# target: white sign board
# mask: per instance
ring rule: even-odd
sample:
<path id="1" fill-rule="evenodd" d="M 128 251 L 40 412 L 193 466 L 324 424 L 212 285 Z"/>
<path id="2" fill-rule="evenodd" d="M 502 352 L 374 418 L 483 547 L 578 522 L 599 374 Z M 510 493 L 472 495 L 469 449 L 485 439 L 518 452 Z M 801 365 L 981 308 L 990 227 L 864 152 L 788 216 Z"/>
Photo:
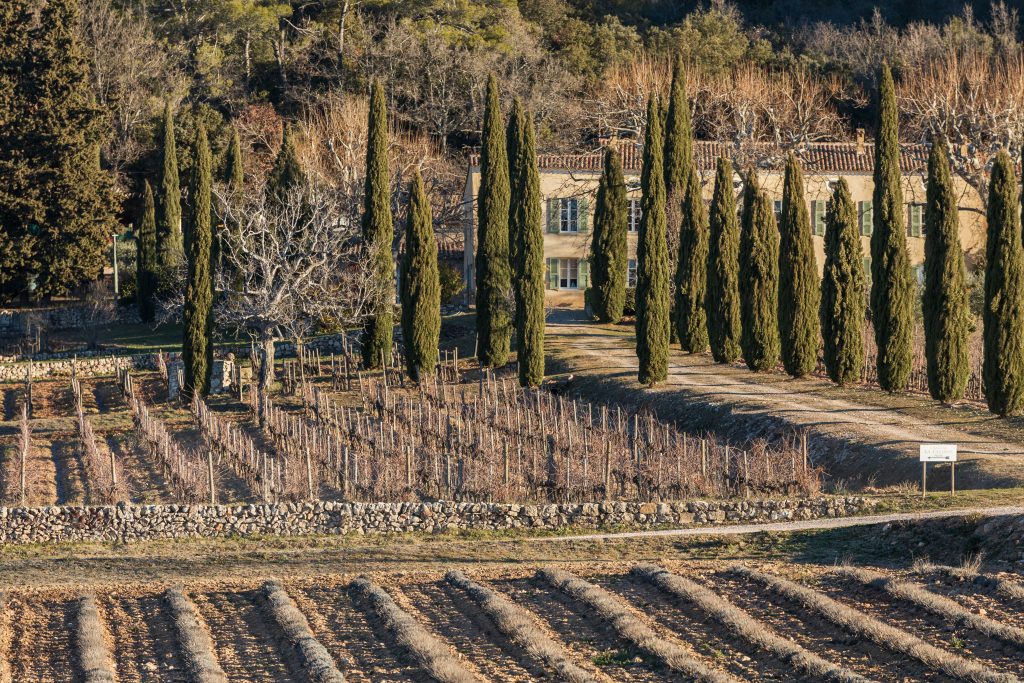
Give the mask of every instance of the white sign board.
<path id="1" fill-rule="evenodd" d="M 957 462 L 957 444 L 920 444 L 920 462 Z"/>

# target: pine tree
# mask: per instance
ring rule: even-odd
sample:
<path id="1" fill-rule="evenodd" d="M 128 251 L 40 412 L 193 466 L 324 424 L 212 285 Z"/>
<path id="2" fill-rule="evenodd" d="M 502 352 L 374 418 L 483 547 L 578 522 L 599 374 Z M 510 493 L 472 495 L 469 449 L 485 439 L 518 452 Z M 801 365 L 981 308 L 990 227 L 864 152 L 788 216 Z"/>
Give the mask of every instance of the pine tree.
<path id="1" fill-rule="evenodd" d="M 638 237 L 637 257 L 636 318 L 636 349 L 639 361 L 638 379 L 641 384 L 652 385 L 667 380 L 670 331 L 669 269 L 666 238 L 666 217 L 661 120 L 658 113 L 660 108 L 657 96 L 651 96 L 648 105 L 648 122 L 645 135 L 643 164 L 641 178 L 642 200 L 642 214 Z"/>
<path id="2" fill-rule="evenodd" d="M 1010 415 L 1019 413 L 1024 405 L 1024 250 L 1022 246 L 1017 184 L 1013 164 L 1007 152 L 1003 149 L 997 156 L 991 173 L 987 214 L 988 228 L 986 255 L 984 325 L 984 356 L 983 371 L 984 387 L 989 411 L 999 415 Z"/>
<path id="3" fill-rule="evenodd" d="M 804 183 L 802 171 L 795 156 L 791 152 L 786 163 L 780 232 L 779 299 L 779 322 L 783 365 L 788 373 L 795 377 L 801 377 L 811 372 L 816 366 L 819 336 L 819 319 L 820 283 L 817 276 L 808 209 L 804 196 Z"/>
<path id="4" fill-rule="evenodd" d="M 266 189 L 268 195 L 280 202 L 284 202 L 292 189 L 305 185 L 305 176 L 295 146 L 291 126 L 285 125 L 283 133 L 282 144 L 268 177 Z"/>
<path id="5" fill-rule="evenodd" d="M 779 363 L 780 345 L 777 314 L 778 306 L 778 278 L 779 234 L 771 200 L 759 187 L 756 172 L 751 168 L 745 183 L 743 213 L 739 251 L 739 280 L 741 320 L 741 347 L 745 362 L 752 371 L 763 371 L 772 369 Z"/>
<path id="6" fill-rule="evenodd" d="M 826 211 L 825 261 L 820 309 L 820 322 L 824 345 L 824 363 L 830 379 L 841 386 L 860 380 L 863 364 L 863 328 L 865 316 L 864 296 L 865 280 L 857 214 L 846 180 L 841 178 L 836 186 Z"/>
<path id="7" fill-rule="evenodd" d="M 733 363 L 740 355 L 741 327 L 739 281 L 739 228 L 732 183 L 733 170 L 731 162 L 723 156 L 717 160 L 716 180 L 711 207 L 707 294 L 705 302 L 707 313 L 709 339 L 713 358 L 720 363 Z"/>
<path id="8" fill-rule="evenodd" d="M 684 197 L 675 283 L 675 297 L 674 320 L 681 349 L 691 353 L 700 353 L 708 348 L 708 336 L 705 303 L 707 280 L 707 263 L 709 247 L 708 222 L 701 192 L 700 175 L 692 168 L 687 178 L 687 190 Z"/>
<path id="9" fill-rule="evenodd" d="M 225 163 L 223 182 L 234 192 L 240 191 L 244 185 L 244 167 L 240 139 L 237 127 L 232 126 L 231 133 L 232 133 L 227 152 Z"/>
<path id="10" fill-rule="evenodd" d="M 511 268 L 509 258 L 509 164 L 497 82 L 492 73 L 487 82 L 487 99 L 484 115 L 480 161 L 480 187 L 478 197 L 478 226 L 476 264 L 476 320 L 479 360 L 482 365 L 495 368 L 503 366 L 507 363 L 512 329 L 512 312 L 509 303 L 511 292 Z"/>
<path id="11" fill-rule="evenodd" d="M 510 169 L 510 209 L 509 230 L 514 272 L 513 282 L 516 304 L 516 336 L 520 384 L 525 387 L 538 387 L 544 378 L 544 326 L 545 320 L 543 235 L 541 225 L 540 181 L 536 161 L 533 122 L 516 97 L 508 125 L 508 150 Z"/>
<path id="12" fill-rule="evenodd" d="M 163 139 L 162 154 L 162 167 L 158 211 L 158 248 L 161 268 L 171 268 L 180 264 L 184 258 L 184 244 L 182 232 L 180 183 L 178 170 L 173 113 L 171 103 L 167 100 L 164 110 L 162 132 Z"/>
<path id="13" fill-rule="evenodd" d="M 143 209 L 136 228 L 137 251 L 137 300 L 140 318 L 144 322 L 153 322 L 155 315 L 155 294 L 157 282 L 158 262 L 156 236 L 155 201 L 149 181 L 145 181 Z"/>
<path id="14" fill-rule="evenodd" d="M 605 152 L 604 167 L 597 192 L 591 250 L 591 279 L 593 312 L 600 321 L 606 323 L 618 323 L 624 311 L 628 270 L 626 196 L 626 188 L 619 154 L 612 148 Z"/>
<path id="15" fill-rule="evenodd" d="M 944 140 L 938 139 L 933 142 L 929 158 L 925 216 L 925 280 L 923 296 L 924 325 L 929 391 L 934 399 L 946 402 L 958 400 L 963 397 L 970 374 L 969 357 L 970 318 L 963 251 L 960 242 L 958 206 Z"/>
<path id="16" fill-rule="evenodd" d="M 434 231 L 430 204 L 425 192 L 421 175 L 417 169 L 410 185 L 410 193 L 405 240 L 405 252 L 401 276 L 402 326 L 406 363 L 409 376 L 418 382 L 432 375 L 437 364 L 441 318 L 440 312 L 441 296 L 437 248 Z"/>
<path id="17" fill-rule="evenodd" d="M 906 389 L 912 367 L 913 295 L 905 228 L 898 133 L 898 113 L 892 76 L 888 65 L 883 65 L 880 78 L 879 113 L 876 132 L 873 201 L 873 233 L 871 237 L 872 283 L 870 299 L 877 353 L 877 375 L 880 386 L 886 391 L 897 392 Z"/>
<path id="18" fill-rule="evenodd" d="M 386 362 L 391 357 L 394 321 L 394 264 L 392 256 L 392 244 L 394 236 L 391 207 L 390 180 L 387 155 L 387 118 L 384 92 L 381 83 L 374 81 L 369 112 L 363 223 L 363 239 L 369 250 L 374 266 L 375 297 L 364 325 L 362 340 L 363 365 L 368 368 L 380 367 L 382 360 Z"/>
<path id="19" fill-rule="evenodd" d="M 212 162 L 205 127 L 200 125 L 197 136 L 194 164 L 190 189 L 191 207 L 190 214 L 187 287 L 183 318 L 184 334 L 182 356 L 184 368 L 184 384 L 182 388 L 185 398 L 189 399 L 195 394 L 205 396 L 209 391 L 212 366 L 212 306 L 213 292 L 211 272 L 211 218 Z"/>

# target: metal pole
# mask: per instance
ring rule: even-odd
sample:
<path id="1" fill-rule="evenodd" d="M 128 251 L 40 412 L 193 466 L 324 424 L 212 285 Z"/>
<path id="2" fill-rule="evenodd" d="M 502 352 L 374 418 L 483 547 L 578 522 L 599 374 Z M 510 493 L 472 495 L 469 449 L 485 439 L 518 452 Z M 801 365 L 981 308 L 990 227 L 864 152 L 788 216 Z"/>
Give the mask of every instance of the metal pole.
<path id="1" fill-rule="evenodd" d="M 922 462 L 922 499 L 926 498 L 926 474 L 927 462 Z"/>
<path id="2" fill-rule="evenodd" d="M 956 462 L 954 460 L 951 464 L 951 497 L 955 496 L 955 466 Z"/>
<path id="3" fill-rule="evenodd" d="M 113 250 L 113 267 L 114 289 L 115 299 L 119 293 L 119 276 L 117 256 L 117 234 L 112 232 Z"/>

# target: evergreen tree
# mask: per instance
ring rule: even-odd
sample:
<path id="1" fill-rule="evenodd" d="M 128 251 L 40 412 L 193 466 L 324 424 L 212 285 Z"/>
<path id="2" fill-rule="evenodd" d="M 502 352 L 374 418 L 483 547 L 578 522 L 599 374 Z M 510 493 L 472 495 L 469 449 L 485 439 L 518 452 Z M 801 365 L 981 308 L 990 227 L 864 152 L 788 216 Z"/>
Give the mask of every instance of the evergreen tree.
<path id="1" fill-rule="evenodd" d="M 405 251 L 401 276 L 402 326 L 406 364 L 409 375 L 418 382 L 432 375 L 437 364 L 441 318 L 440 312 L 441 292 L 438 264 L 438 257 L 430 204 L 425 192 L 421 175 L 417 169 L 414 174 L 411 184 L 405 240 Z"/>
<path id="2" fill-rule="evenodd" d="M 184 384 L 182 388 L 185 398 L 189 399 L 195 394 L 205 396 L 209 391 L 212 366 L 213 345 L 212 340 L 212 308 L 213 290 L 211 272 L 211 244 L 212 232 L 211 219 L 212 161 L 205 128 L 201 123 L 197 137 L 190 193 L 191 205 L 189 235 L 187 290 L 183 315 L 184 334 L 182 356 L 184 368 Z"/>
<path id="3" fill-rule="evenodd" d="M 872 319 L 877 349 L 877 375 L 880 386 L 886 391 L 895 392 L 904 390 L 908 384 L 912 363 L 913 316 L 912 312 L 913 294 L 905 228 L 898 134 L 898 113 L 892 76 L 888 65 L 883 65 L 880 81 L 879 100 L 879 115 L 876 132 L 873 201 L 873 233 L 871 237 L 872 277 L 871 298 Z"/>
<path id="4" fill-rule="evenodd" d="M 509 305 L 511 291 L 511 269 L 509 259 L 509 164 L 497 82 L 493 74 L 488 79 L 480 158 L 480 187 L 478 197 L 478 226 L 476 264 L 476 322 L 479 361 L 482 365 L 495 368 L 505 366 L 508 358 L 512 328 L 512 312 Z"/>
<path id="5" fill-rule="evenodd" d="M 691 353 L 700 353 L 708 348 L 708 336 L 705 303 L 707 280 L 706 276 L 709 245 L 708 222 L 701 191 L 700 177 L 694 168 L 687 176 L 687 190 L 684 197 L 675 282 L 675 305 L 674 320 L 681 349 Z"/>
<path id="6" fill-rule="evenodd" d="M 380 367 L 382 359 L 386 362 L 391 357 L 394 321 L 394 264 L 392 256 L 392 244 L 394 236 L 390 198 L 390 176 L 388 168 L 387 118 L 384 91 L 379 81 L 373 83 L 369 113 L 363 223 L 363 239 L 369 250 L 374 263 L 374 285 L 376 290 L 370 313 L 365 320 L 362 339 L 362 354 L 364 366 L 368 368 Z"/>
<path id="7" fill-rule="evenodd" d="M 648 122 L 645 135 L 643 164 L 641 178 L 642 200 L 642 213 L 638 237 L 637 257 L 636 318 L 636 350 L 639 361 L 638 379 L 641 384 L 652 385 L 667 379 L 670 330 L 669 269 L 666 236 L 666 220 L 662 128 L 659 112 L 659 98 L 653 95 L 648 102 Z"/>
<path id="8" fill-rule="evenodd" d="M 541 225 L 541 207 L 540 182 L 536 159 L 533 122 L 516 97 L 508 125 L 508 147 L 511 197 L 509 227 L 514 273 L 513 281 L 516 304 L 516 336 L 520 384 L 525 387 L 538 387 L 544 378 L 544 327 L 545 319 L 543 235 Z"/>
<path id="9" fill-rule="evenodd" d="M 162 152 L 162 169 L 160 183 L 157 236 L 160 265 L 165 268 L 173 267 L 182 263 L 184 256 L 184 245 L 181 218 L 181 197 L 177 158 L 173 113 L 171 103 L 167 100 L 164 110 L 162 132 L 163 141 Z"/>
<path id="10" fill-rule="evenodd" d="M 716 180 L 711 207 L 707 294 L 705 302 L 707 313 L 709 339 L 713 358 L 720 363 L 732 363 L 740 356 L 741 327 L 739 281 L 739 228 L 732 183 L 733 170 L 731 162 L 723 156 L 717 160 Z"/>
<path id="11" fill-rule="evenodd" d="M 605 151 L 604 167 L 597 192 L 591 250 L 591 303 L 595 316 L 603 323 L 618 323 L 624 311 L 628 271 L 628 260 L 626 200 L 626 188 L 619 154 L 613 148 Z"/>
<path id="12" fill-rule="evenodd" d="M 678 205 L 682 204 L 688 185 L 688 175 L 693 171 L 693 146 L 691 117 L 686 91 L 686 79 L 682 58 L 678 56 L 674 68 L 669 97 L 665 129 L 664 158 L 664 171 L 667 203 Z"/>
<path id="13" fill-rule="evenodd" d="M 137 300 L 140 318 L 144 322 L 153 322 L 155 315 L 155 294 L 157 282 L 158 264 L 156 237 L 155 203 L 153 193 L 149 182 L 145 180 L 143 209 L 136 228 L 137 253 L 136 259 L 137 265 Z"/>
<path id="14" fill-rule="evenodd" d="M 228 148 L 225 163 L 223 182 L 234 192 L 240 191 L 244 185 L 244 169 L 240 139 L 238 131 L 236 127 L 232 126 L 231 133 L 231 137 Z"/>
<path id="15" fill-rule="evenodd" d="M 802 171 L 795 156 L 791 152 L 786 163 L 780 232 L 779 289 L 779 321 L 783 364 L 787 372 L 794 377 L 801 377 L 811 372 L 816 366 L 819 335 L 819 315 L 820 285 L 816 269 L 808 210 L 804 197 L 804 183 Z"/>
<path id="16" fill-rule="evenodd" d="M 984 326 L 984 356 L 983 371 L 984 387 L 989 411 L 999 415 L 1017 414 L 1024 405 L 1024 254 L 1022 249 L 1020 216 L 1018 212 L 1018 192 L 1013 163 L 1006 151 L 1002 149 L 997 156 L 991 173 L 987 214 L 988 228 L 986 255 Z"/>
<path id="17" fill-rule="evenodd" d="M 780 344 L 777 314 L 778 304 L 778 278 L 779 234 L 771 201 L 767 194 L 760 190 L 755 170 L 751 169 L 745 182 L 743 213 L 739 250 L 739 280 L 741 323 L 741 347 L 745 362 L 752 371 L 772 370 L 779 362 Z"/>
<path id="18" fill-rule="evenodd" d="M 958 206 L 944 140 L 938 139 L 933 142 L 929 158 L 925 218 L 925 282 L 923 296 L 924 327 L 929 389 L 932 398 L 946 402 L 958 400 L 963 397 L 970 374 L 969 357 L 970 318 L 963 251 L 960 241 Z"/>
<path id="19" fill-rule="evenodd" d="M 863 328 L 865 315 L 864 296 L 865 278 L 857 214 L 846 180 L 840 178 L 826 211 L 825 261 L 820 309 L 820 321 L 824 345 L 824 363 L 829 377 L 840 386 L 860 380 L 863 363 Z"/>
<path id="20" fill-rule="evenodd" d="M 266 189 L 269 196 L 275 198 L 278 202 L 283 202 L 292 190 L 305 184 L 305 176 L 295 146 L 291 126 L 286 124 L 284 128 L 282 144 L 268 177 Z"/>

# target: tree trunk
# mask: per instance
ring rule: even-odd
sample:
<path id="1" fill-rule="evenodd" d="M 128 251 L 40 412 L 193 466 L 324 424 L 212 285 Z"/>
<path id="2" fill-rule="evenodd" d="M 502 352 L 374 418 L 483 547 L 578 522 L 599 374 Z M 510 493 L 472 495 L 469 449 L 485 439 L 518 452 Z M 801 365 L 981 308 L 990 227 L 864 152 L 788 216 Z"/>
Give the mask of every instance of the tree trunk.
<path id="1" fill-rule="evenodd" d="M 259 382 L 259 387 L 262 393 L 268 391 L 274 379 L 275 347 L 273 336 L 266 336 L 262 341 L 262 347 L 260 355 Z"/>

